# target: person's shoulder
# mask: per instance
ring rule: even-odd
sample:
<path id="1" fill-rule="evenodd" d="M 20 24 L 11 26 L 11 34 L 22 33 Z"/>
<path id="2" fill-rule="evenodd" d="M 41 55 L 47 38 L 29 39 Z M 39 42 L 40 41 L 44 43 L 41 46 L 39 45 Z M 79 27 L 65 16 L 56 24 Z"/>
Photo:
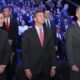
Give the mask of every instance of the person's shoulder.
<path id="1" fill-rule="evenodd" d="M 66 33 L 73 33 L 76 29 L 76 27 L 77 23 L 73 24 L 69 24 L 69 26 Z"/>
<path id="2" fill-rule="evenodd" d="M 17 24 L 17 19 L 13 17 L 10 17 L 11 22 L 15 24 L 16 22 Z"/>
<path id="3" fill-rule="evenodd" d="M 27 33 L 32 32 L 33 28 L 28 28 L 25 32 Z"/>
<path id="4" fill-rule="evenodd" d="M 32 33 L 33 28 L 28 28 L 30 29 L 25 30 L 24 35 L 28 35 Z"/>
<path id="5" fill-rule="evenodd" d="M 77 24 L 77 22 L 73 23 L 75 24 L 69 24 L 69 29 L 73 29 L 76 28 Z"/>
<path id="6" fill-rule="evenodd" d="M 52 34 L 52 30 L 50 28 L 46 27 L 46 30 L 48 34 Z"/>
<path id="7" fill-rule="evenodd" d="M 5 34 L 7 34 L 7 31 L 3 29 L 0 29 L 0 33 L 1 32 Z"/>
<path id="8" fill-rule="evenodd" d="M 6 31 L 2 29 L 0 29 L 0 31 L 3 37 L 4 36 L 8 36 L 8 35 L 7 31 Z"/>

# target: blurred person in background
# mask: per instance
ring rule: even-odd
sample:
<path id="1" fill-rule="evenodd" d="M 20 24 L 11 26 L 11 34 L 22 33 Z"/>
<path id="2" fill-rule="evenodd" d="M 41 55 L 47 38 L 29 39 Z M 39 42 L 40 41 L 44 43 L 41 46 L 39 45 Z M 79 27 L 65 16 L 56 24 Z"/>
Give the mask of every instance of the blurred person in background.
<path id="1" fill-rule="evenodd" d="M 7 31 L 8 34 L 8 40 L 9 40 L 9 43 L 12 49 L 12 52 L 10 57 L 9 63 L 8 65 L 7 68 L 9 68 L 7 69 L 8 70 L 7 72 L 8 72 L 8 80 L 11 80 L 13 76 L 14 73 L 14 70 L 15 70 L 14 68 L 15 68 L 15 64 L 16 64 L 16 46 L 17 46 L 17 43 L 16 43 L 17 37 L 18 37 L 18 24 L 17 24 L 17 20 L 14 19 L 14 18 L 12 18 L 12 16 L 11 16 L 12 14 L 11 14 L 10 8 L 8 6 L 6 6 L 3 8 L 3 14 L 4 14 L 4 25 L 3 25 L 3 28 L 4 30 Z M 9 70 L 8 69 L 9 69 Z"/>
<path id="2" fill-rule="evenodd" d="M 2 11 L 0 11 L 0 39 L 1 37 L 0 42 L 0 80 L 7 80 L 6 72 L 6 68 L 8 63 L 8 61 L 10 57 L 10 46 L 8 40 L 8 35 L 6 31 L 4 30 L 2 30 L 4 20 L 4 16 Z"/>
<path id="3" fill-rule="evenodd" d="M 73 19 L 73 16 L 70 16 L 68 12 L 69 6 L 69 4 L 64 4 L 62 11 L 61 9 L 61 14 L 64 20 L 64 18 L 67 18 L 69 22 L 70 21 Z"/>
<path id="4" fill-rule="evenodd" d="M 51 29 L 51 30 L 53 34 L 53 36 L 55 40 L 54 39 L 55 43 L 54 41 L 56 47 L 56 26 L 54 18 L 52 19 L 50 19 L 50 16 L 54 17 L 51 15 L 51 14 L 50 10 L 46 9 L 44 12 L 45 17 L 45 21 L 44 25 L 50 29 Z"/>
<path id="5" fill-rule="evenodd" d="M 76 13 L 75 14 L 77 18 L 77 20 L 75 24 L 70 25 L 69 29 L 67 30 L 66 39 L 66 48 L 68 61 L 70 68 L 70 80 L 80 80 L 80 6 L 76 9 Z"/>

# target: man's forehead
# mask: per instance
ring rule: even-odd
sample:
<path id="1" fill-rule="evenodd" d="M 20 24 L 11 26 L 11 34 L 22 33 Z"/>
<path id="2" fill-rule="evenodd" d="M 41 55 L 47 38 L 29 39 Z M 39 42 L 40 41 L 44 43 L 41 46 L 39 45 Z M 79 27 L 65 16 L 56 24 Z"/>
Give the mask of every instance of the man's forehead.
<path id="1" fill-rule="evenodd" d="M 50 13 L 50 11 L 48 10 L 45 11 L 46 13 Z"/>
<path id="2" fill-rule="evenodd" d="M 36 15 L 44 15 L 44 13 L 42 12 L 38 12 L 40 13 L 36 13 Z"/>
<path id="3" fill-rule="evenodd" d="M 42 12 L 37 12 L 39 13 L 35 13 L 38 14 L 45 14 Z"/>
<path id="4" fill-rule="evenodd" d="M 9 8 L 5 8 L 4 11 L 9 10 Z"/>

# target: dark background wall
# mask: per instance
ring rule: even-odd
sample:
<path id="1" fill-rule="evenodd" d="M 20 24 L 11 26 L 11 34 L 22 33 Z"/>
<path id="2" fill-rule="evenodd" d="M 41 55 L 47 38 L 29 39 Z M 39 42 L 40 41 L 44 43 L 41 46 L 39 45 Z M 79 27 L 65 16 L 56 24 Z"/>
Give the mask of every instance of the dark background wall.
<path id="1" fill-rule="evenodd" d="M 80 5 L 80 0 L 70 0 L 72 1 L 79 5 Z"/>

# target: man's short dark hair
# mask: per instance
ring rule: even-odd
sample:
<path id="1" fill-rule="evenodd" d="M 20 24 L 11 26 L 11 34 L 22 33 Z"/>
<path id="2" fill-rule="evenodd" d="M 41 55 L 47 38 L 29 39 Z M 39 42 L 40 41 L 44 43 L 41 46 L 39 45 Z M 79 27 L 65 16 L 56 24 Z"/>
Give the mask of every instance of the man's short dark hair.
<path id="1" fill-rule="evenodd" d="M 35 11 L 34 16 L 35 18 L 37 14 L 38 13 L 44 13 L 43 10 L 42 10 L 39 9 Z"/>
<path id="2" fill-rule="evenodd" d="M 3 14 L 3 12 L 4 11 L 0 10 L 0 14 Z"/>
<path id="3" fill-rule="evenodd" d="M 4 5 L 3 10 L 8 8 L 10 11 L 10 7 L 9 6 L 5 6 Z"/>

